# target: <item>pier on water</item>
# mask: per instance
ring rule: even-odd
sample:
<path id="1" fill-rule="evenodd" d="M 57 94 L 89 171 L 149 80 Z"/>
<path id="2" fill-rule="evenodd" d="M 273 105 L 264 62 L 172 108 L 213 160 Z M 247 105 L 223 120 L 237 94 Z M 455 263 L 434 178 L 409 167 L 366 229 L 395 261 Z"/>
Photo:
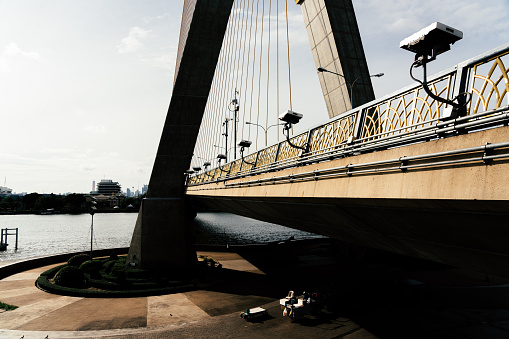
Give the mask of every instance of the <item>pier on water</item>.
<path id="1" fill-rule="evenodd" d="M 1 229 L 0 240 L 0 251 L 4 251 L 6 250 L 8 245 L 7 238 L 8 235 L 15 235 L 15 250 L 19 249 L 18 248 L 18 228 L 3 228 L 5 229 Z"/>

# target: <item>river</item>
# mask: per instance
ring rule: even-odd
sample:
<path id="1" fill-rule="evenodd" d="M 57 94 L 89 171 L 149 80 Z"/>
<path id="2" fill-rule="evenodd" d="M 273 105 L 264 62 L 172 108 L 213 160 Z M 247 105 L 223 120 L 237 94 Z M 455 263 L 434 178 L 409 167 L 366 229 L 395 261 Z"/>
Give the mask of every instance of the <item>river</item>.
<path id="1" fill-rule="evenodd" d="M 18 250 L 15 252 L 15 235 L 8 236 L 8 250 L 0 253 L 0 261 L 20 260 L 39 256 L 70 252 L 86 251 L 90 249 L 91 216 L 87 214 L 74 215 L 62 214 L 54 215 L 0 215 L 0 228 L 18 228 Z M 227 213 L 217 212 L 198 213 L 194 221 L 194 232 L 197 244 L 247 244 L 264 243 L 281 240 L 285 240 L 292 236 L 296 239 L 314 238 L 319 236 L 317 235 L 243 217 Z M 137 215 L 136 213 L 99 213 L 94 215 L 93 224 L 93 249 L 101 249 L 129 246 Z"/>

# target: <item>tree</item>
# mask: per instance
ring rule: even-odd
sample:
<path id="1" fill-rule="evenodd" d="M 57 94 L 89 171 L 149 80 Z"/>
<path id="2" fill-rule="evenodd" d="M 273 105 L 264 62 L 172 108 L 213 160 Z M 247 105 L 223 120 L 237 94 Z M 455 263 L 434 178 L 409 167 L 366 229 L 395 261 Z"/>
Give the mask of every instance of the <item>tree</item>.
<path id="1" fill-rule="evenodd" d="M 84 195 L 82 194 L 77 194 L 73 193 L 68 195 L 64 198 L 65 206 L 64 208 L 66 212 L 73 213 L 79 213 L 84 211 L 86 207 L 86 199 Z"/>
<path id="2" fill-rule="evenodd" d="M 14 199 L 10 196 L 6 196 L 5 199 L 4 197 L 0 203 L 0 209 L 3 210 L 13 210 L 15 207 L 15 203 Z"/>
<path id="3" fill-rule="evenodd" d="M 32 193 L 25 195 L 22 199 L 23 208 L 27 210 L 31 210 L 35 208 L 35 204 L 38 198 L 43 195 L 33 192 L 35 193 Z"/>

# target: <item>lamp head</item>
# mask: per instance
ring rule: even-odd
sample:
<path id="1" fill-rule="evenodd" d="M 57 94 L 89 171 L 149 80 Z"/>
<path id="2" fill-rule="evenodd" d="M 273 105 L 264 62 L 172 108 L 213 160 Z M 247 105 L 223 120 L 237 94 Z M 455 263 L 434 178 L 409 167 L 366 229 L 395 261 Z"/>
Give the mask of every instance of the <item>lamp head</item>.
<path id="1" fill-rule="evenodd" d="M 400 48 L 410 51 L 416 54 L 416 60 L 422 57 L 430 57 L 429 61 L 434 60 L 436 56 L 449 50 L 450 50 L 450 45 L 463 38 L 463 33 L 458 30 L 439 22 L 435 22 L 410 36 L 400 42 Z"/>
<path id="2" fill-rule="evenodd" d="M 241 140 L 238 145 L 238 146 L 242 147 L 246 147 L 249 148 L 251 146 L 252 142 L 247 140 Z"/>
<path id="3" fill-rule="evenodd" d="M 192 167 L 195 172 L 197 172 L 201 171 L 201 167 L 197 166 L 196 167 Z"/>
<path id="4" fill-rule="evenodd" d="M 279 115 L 279 120 L 289 124 L 294 124 L 298 123 L 303 116 L 302 114 L 289 110 L 287 110 L 287 111 Z"/>
<path id="5" fill-rule="evenodd" d="M 218 154 L 217 157 L 217 159 L 222 160 L 224 159 L 225 160 L 227 159 L 226 155 L 222 154 Z"/>

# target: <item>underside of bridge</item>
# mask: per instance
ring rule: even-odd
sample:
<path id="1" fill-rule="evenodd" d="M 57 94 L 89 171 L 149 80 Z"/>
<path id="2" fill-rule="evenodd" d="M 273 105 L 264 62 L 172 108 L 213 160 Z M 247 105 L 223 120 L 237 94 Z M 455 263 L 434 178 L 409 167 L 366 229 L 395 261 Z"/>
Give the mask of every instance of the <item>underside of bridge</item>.
<path id="1" fill-rule="evenodd" d="M 466 267 L 501 276 L 509 276 L 509 247 L 506 242 L 509 235 L 509 180 L 507 176 L 509 165 L 508 159 L 485 162 L 464 160 L 479 158 L 479 151 L 458 155 L 453 153 L 415 162 L 419 166 L 406 170 L 376 164 L 369 171 L 304 180 L 298 180 L 299 174 L 330 168 L 343 168 L 351 164 L 379 163 L 385 160 L 451 151 L 493 143 L 507 142 L 508 126 L 365 154 L 268 173 L 196 186 L 188 188 L 187 195 L 205 205 L 229 212 L 310 232 L 321 234 L 347 242 L 432 260 L 462 267 Z M 288 178 L 271 183 L 263 180 L 271 177 Z M 256 184 L 259 179 L 265 183 Z"/>

